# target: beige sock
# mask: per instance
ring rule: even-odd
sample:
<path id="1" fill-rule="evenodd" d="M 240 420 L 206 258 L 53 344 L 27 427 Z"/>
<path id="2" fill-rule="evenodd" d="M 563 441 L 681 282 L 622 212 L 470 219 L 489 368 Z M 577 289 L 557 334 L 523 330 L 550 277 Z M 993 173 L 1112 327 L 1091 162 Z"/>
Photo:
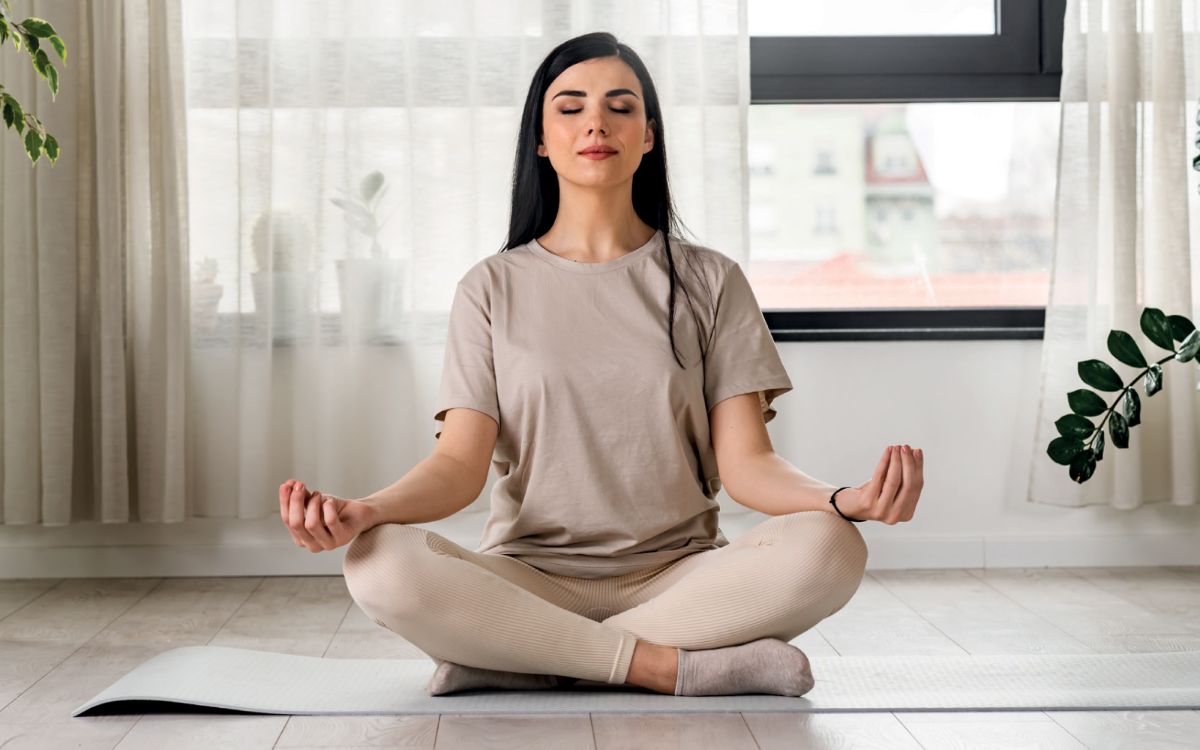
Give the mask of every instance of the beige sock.
<path id="1" fill-rule="evenodd" d="M 702 650 L 679 650 L 679 662 L 675 695 L 684 696 L 721 695 L 760 693 L 791 696 L 801 696 L 810 690 L 814 683 L 808 658 L 800 649 L 782 640 L 769 637 L 734 646 Z"/>
<path id="2" fill-rule="evenodd" d="M 463 665 L 435 658 L 434 660 L 438 665 L 427 686 L 427 692 L 431 697 L 466 690 L 488 688 L 515 690 L 530 690 L 560 687 L 562 683 L 557 675 L 500 671 Z"/>

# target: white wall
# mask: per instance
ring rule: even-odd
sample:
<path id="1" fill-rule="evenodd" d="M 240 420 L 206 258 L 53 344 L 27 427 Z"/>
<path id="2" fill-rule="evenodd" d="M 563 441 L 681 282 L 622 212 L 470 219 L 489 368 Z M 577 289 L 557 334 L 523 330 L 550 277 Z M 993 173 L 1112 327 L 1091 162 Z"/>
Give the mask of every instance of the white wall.
<path id="1" fill-rule="evenodd" d="M 874 521 L 859 525 L 871 548 L 869 569 L 898 568 L 1200 564 L 1200 508 L 1155 504 L 1124 512 L 1105 507 L 1069 508 L 1025 503 L 1024 492 L 1032 460 L 1049 461 L 1043 447 L 1032 444 L 1041 341 L 834 342 L 781 342 L 779 346 L 796 389 L 775 401 L 779 414 L 769 427 L 777 452 L 804 471 L 838 486 L 866 482 L 886 444 L 905 442 L 925 450 L 925 487 L 914 519 L 891 527 Z M 81 524 L 56 528 L 0 526 L 0 577 L 340 574 L 344 548 L 315 554 L 295 546 L 277 516 L 251 522 L 198 519 L 174 525 Z M 484 523 L 488 488 L 471 510 L 423 527 L 434 529 L 473 549 Z M 722 494 L 724 531 L 732 539 L 766 516 L 744 510 Z M 1105 460 L 1120 460 L 1119 451 L 1109 451 Z"/>

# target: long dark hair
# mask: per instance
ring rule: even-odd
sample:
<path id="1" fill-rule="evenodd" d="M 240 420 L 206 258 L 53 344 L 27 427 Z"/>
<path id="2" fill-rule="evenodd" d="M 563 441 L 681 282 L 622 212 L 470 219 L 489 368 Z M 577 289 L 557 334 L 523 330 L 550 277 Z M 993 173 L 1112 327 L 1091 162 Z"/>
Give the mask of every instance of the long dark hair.
<path id="1" fill-rule="evenodd" d="M 558 213 L 559 195 L 557 175 L 549 160 L 538 156 L 537 147 L 542 137 L 543 100 L 549 86 L 566 68 L 588 59 L 616 56 L 628 64 L 636 74 L 642 87 L 647 120 L 653 120 L 654 146 L 642 159 L 633 177 L 632 200 L 635 211 L 642 221 L 662 232 L 670 279 L 667 323 L 672 351 L 679 366 L 686 369 L 675 346 L 674 328 L 677 273 L 669 236 L 682 226 L 670 196 L 662 115 L 655 87 L 647 69 L 635 51 L 608 32 L 592 32 L 564 41 L 550 52 L 534 73 L 522 114 L 514 167 L 509 233 L 501 252 L 524 244 L 549 230 Z M 699 336 L 702 355 L 707 353 L 706 341 L 710 336 Z M 690 308 L 693 300 L 686 283 L 681 283 Z M 708 287 L 706 275 L 698 272 L 697 276 Z M 697 331 L 704 330 L 697 317 Z"/>

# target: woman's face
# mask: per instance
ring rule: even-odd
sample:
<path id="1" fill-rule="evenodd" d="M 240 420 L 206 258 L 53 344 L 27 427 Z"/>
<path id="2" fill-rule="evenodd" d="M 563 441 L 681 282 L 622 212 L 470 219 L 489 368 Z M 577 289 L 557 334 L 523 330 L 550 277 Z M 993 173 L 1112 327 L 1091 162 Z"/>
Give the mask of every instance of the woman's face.
<path id="1" fill-rule="evenodd" d="M 647 121 L 642 89 L 635 73 L 624 61 L 617 57 L 592 58 L 567 68 L 548 87 L 543 104 L 543 141 L 538 146 L 538 155 L 547 156 L 560 178 L 583 186 L 604 187 L 630 180 L 640 164 L 642 155 L 653 148 L 653 121 Z M 591 145 L 603 145 L 614 149 L 616 153 L 600 159 L 589 158 L 580 152 Z"/>

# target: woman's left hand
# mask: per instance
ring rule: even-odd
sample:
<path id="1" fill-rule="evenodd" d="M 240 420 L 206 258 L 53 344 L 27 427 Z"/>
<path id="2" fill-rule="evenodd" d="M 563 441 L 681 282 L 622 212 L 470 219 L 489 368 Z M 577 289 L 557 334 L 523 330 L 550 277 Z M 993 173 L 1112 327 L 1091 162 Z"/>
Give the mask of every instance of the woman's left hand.
<path id="1" fill-rule="evenodd" d="M 908 445 L 888 446 L 880 460 L 871 479 L 858 487 L 849 488 L 838 493 L 836 499 L 837 509 L 847 516 L 856 520 L 877 520 L 889 525 L 909 520 L 913 517 L 923 484 L 923 452 L 919 449 L 911 450 Z"/>

